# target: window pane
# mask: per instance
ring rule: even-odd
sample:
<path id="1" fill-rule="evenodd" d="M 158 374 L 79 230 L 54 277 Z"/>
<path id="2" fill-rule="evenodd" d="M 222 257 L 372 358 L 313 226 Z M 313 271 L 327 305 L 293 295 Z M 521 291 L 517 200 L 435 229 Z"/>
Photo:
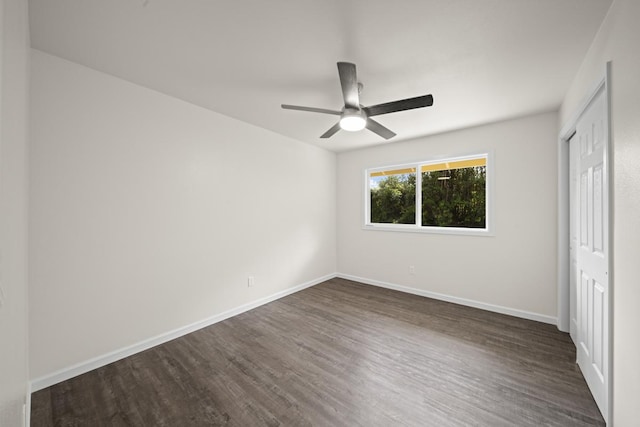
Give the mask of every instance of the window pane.
<path id="1" fill-rule="evenodd" d="M 415 212 L 416 172 L 415 168 L 402 169 L 382 171 L 370 173 L 369 178 L 371 217 L 370 219 L 371 223 L 405 224 L 415 224 Z"/>
<path id="2" fill-rule="evenodd" d="M 422 167 L 422 226 L 476 228 L 486 228 L 486 159 L 472 159 L 482 166 L 463 167 L 469 164 L 439 164 L 450 168 L 438 170 L 437 165 L 427 165 Z"/>

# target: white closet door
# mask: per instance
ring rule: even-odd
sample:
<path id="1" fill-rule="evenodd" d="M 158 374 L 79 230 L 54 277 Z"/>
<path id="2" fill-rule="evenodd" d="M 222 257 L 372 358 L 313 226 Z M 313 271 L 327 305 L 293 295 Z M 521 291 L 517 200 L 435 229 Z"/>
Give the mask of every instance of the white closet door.
<path id="1" fill-rule="evenodd" d="M 608 239 L 608 173 L 606 165 L 607 142 L 608 136 L 606 130 L 606 108 L 603 90 L 594 99 L 578 122 L 576 131 L 579 178 L 577 184 L 578 213 L 577 240 L 576 296 L 577 320 L 577 360 L 592 393 L 603 415 L 607 419 L 608 392 L 609 299 L 608 260 L 609 256 Z"/>

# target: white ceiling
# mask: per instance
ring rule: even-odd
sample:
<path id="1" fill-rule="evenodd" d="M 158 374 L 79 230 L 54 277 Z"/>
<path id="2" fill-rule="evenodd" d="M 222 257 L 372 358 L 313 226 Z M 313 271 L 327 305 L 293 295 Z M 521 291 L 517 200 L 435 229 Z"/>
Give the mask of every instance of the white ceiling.
<path id="1" fill-rule="evenodd" d="M 382 138 L 366 130 L 358 133 L 340 132 L 327 141 L 317 138 L 335 123 L 336 116 L 281 110 L 281 103 L 336 109 L 343 107 L 336 61 L 356 62 L 359 80 L 365 84 L 360 103 L 368 105 L 432 93 L 435 106 L 376 117 L 379 122 L 399 134 L 391 142 L 525 115 L 558 108 L 612 0 L 260 0 L 30 0 L 31 42 L 33 47 L 275 132 L 337 152 L 385 142 Z"/>

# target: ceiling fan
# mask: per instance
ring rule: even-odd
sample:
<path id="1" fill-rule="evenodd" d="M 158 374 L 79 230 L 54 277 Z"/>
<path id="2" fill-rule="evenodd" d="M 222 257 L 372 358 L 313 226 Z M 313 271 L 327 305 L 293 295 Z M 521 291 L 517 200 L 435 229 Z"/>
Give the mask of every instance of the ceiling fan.
<path id="1" fill-rule="evenodd" d="M 363 86 L 357 79 L 356 68 L 355 64 L 347 62 L 337 62 L 344 102 L 344 106 L 341 111 L 319 108 L 282 104 L 281 108 L 286 109 L 313 112 L 341 116 L 339 121 L 319 138 L 329 138 L 341 129 L 349 131 L 358 131 L 366 128 L 387 140 L 397 135 L 370 117 L 379 115 L 425 107 L 434 105 L 432 94 L 364 107 L 360 103 L 359 96 Z"/>

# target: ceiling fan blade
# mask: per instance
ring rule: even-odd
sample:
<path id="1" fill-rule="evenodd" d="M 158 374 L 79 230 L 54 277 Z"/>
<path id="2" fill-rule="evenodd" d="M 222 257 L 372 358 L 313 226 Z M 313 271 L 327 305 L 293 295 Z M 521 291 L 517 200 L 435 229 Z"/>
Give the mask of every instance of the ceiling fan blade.
<path id="1" fill-rule="evenodd" d="M 281 104 L 281 108 L 286 109 L 313 112 L 320 113 L 336 115 L 341 115 L 340 111 L 311 107 L 297 106 L 293 105 Z"/>
<path id="2" fill-rule="evenodd" d="M 363 108 L 368 117 L 401 111 L 425 107 L 432 106 L 433 104 L 433 95 L 425 95 L 421 96 L 375 105 Z"/>
<path id="3" fill-rule="evenodd" d="M 387 140 L 397 135 L 387 128 L 372 119 L 368 118 L 366 124 L 366 128 L 377 134 L 383 138 Z"/>
<path id="4" fill-rule="evenodd" d="M 350 108 L 359 109 L 360 107 L 358 87 L 356 68 L 355 64 L 346 62 L 337 62 L 338 68 L 345 106 L 345 107 Z"/>
<path id="5" fill-rule="evenodd" d="M 336 133 L 341 129 L 340 126 L 339 122 L 332 127 L 322 135 L 321 134 L 320 138 L 328 138 L 332 136 Z"/>

